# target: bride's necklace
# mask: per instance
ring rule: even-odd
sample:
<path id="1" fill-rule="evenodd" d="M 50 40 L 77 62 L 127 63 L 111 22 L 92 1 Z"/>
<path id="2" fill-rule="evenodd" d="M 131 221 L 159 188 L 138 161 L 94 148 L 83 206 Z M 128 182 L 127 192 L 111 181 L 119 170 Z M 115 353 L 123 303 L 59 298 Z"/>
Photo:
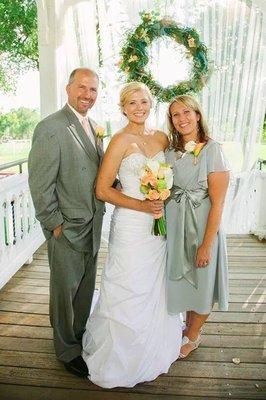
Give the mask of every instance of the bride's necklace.
<path id="1" fill-rule="evenodd" d="M 145 139 L 145 133 L 140 134 L 138 136 L 140 137 L 141 143 L 144 147 L 145 146 L 147 145 L 147 141 Z"/>

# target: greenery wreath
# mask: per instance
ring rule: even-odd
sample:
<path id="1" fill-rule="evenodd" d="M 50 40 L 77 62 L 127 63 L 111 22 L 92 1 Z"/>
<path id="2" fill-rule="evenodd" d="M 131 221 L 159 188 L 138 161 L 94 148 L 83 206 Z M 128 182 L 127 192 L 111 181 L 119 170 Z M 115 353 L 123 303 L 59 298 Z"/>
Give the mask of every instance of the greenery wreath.
<path id="1" fill-rule="evenodd" d="M 195 29 L 188 27 L 183 27 L 168 17 L 160 18 L 158 13 L 154 12 L 148 13 L 143 11 L 140 15 L 142 20 L 141 24 L 137 26 L 135 30 L 129 34 L 122 48 L 121 53 L 122 58 L 119 63 L 119 67 L 127 76 L 127 82 L 134 81 L 140 81 L 146 84 L 150 89 L 153 95 L 157 98 L 158 102 L 168 102 L 178 95 L 194 92 L 199 92 L 205 84 L 210 74 L 210 70 L 207 47 L 200 41 L 199 35 Z M 165 37 L 166 35 L 187 48 L 187 57 L 193 57 L 193 66 L 190 75 L 190 79 L 165 88 L 153 79 L 151 72 L 144 69 L 149 60 L 148 55 L 148 47 L 154 39 Z"/>

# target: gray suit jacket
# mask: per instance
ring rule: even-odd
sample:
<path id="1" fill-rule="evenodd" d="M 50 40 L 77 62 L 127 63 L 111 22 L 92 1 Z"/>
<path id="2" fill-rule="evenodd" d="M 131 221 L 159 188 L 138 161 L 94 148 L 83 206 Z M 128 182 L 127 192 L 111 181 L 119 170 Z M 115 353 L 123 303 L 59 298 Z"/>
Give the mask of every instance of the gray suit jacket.
<path id="1" fill-rule="evenodd" d="M 34 134 L 29 159 L 29 184 L 37 218 L 40 222 L 47 240 L 52 236 L 52 232 L 55 227 L 61 224 L 63 225 L 63 234 L 77 251 L 85 251 L 93 240 L 93 253 L 96 254 L 100 245 L 101 228 L 104 209 L 104 203 L 96 199 L 94 192 L 95 180 L 103 153 L 99 140 L 96 139 L 97 149 L 96 151 L 81 125 L 78 119 L 67 105 L 63 109 L 47 117 L 37 125 Z M 94 123 L 90 121 L 94 135 Z"/>

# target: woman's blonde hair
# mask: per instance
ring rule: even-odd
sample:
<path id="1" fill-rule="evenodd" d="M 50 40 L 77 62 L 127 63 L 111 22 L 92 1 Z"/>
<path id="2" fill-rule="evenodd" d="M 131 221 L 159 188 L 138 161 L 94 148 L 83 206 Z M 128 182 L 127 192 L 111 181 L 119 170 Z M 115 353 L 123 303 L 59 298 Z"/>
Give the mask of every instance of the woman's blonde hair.
<path id="1" fill-rule="evenodd" d="M 124 107 L 129 97 L 129 96 L 138 91 L 143 91 L 146 93 L 152 107 L 152 101 L 153 101 L 151 93 L 148 87 L 143 83 L 135 81 L 132 81 L 124 86 L 120 92 L 120 99 L 119 104 L 121 111 L 124 115 Z"/>
<path id="2" fill-rule="evenodd" d="M 200 117 L 198 124 L 198 134 L 200 142 L 207 142 L 209 138 L 209 131 L 208 126 L 201 107 L 197 100 L 193 96 L 189 95 L 179 95 L 169 104 L 168 109 L 167 116 L 167 120 L 170 137 L 171 146 L 173 147 L 175 151 L 184 151 L 184 144 L 182 136 L 178 134 L 180 133 L 176 130 L 172 121 L 171 111 L 170 110 L 172 105 L 177 102 L 182 104 L 196 112 Z"/>

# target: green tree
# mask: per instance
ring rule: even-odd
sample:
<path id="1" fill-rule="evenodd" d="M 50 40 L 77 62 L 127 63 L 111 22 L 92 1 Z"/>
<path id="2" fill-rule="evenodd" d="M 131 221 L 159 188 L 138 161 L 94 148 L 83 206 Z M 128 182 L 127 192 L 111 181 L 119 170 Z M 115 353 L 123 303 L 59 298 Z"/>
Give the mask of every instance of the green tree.
<path id="1" fill-rule="evenodd" d="M 22 107 L 20 108 L 11 110 L 10 112 L 0 115 L 0 140 L 13 139 L 23 139 L 31 137 L 31 136 L 36 125 L 40 119 L 40 115 L 38 111 Z"/>
<path id="2" fill-rule="evenodd" d="M 37 8 L 35 0 L 0 0 L 0 88 L 5 91 L 12 91 L 16 80 L 17 76 L 22 72 L 32 68 L 38 68 L 38 48 L 37 25 Z"/>

